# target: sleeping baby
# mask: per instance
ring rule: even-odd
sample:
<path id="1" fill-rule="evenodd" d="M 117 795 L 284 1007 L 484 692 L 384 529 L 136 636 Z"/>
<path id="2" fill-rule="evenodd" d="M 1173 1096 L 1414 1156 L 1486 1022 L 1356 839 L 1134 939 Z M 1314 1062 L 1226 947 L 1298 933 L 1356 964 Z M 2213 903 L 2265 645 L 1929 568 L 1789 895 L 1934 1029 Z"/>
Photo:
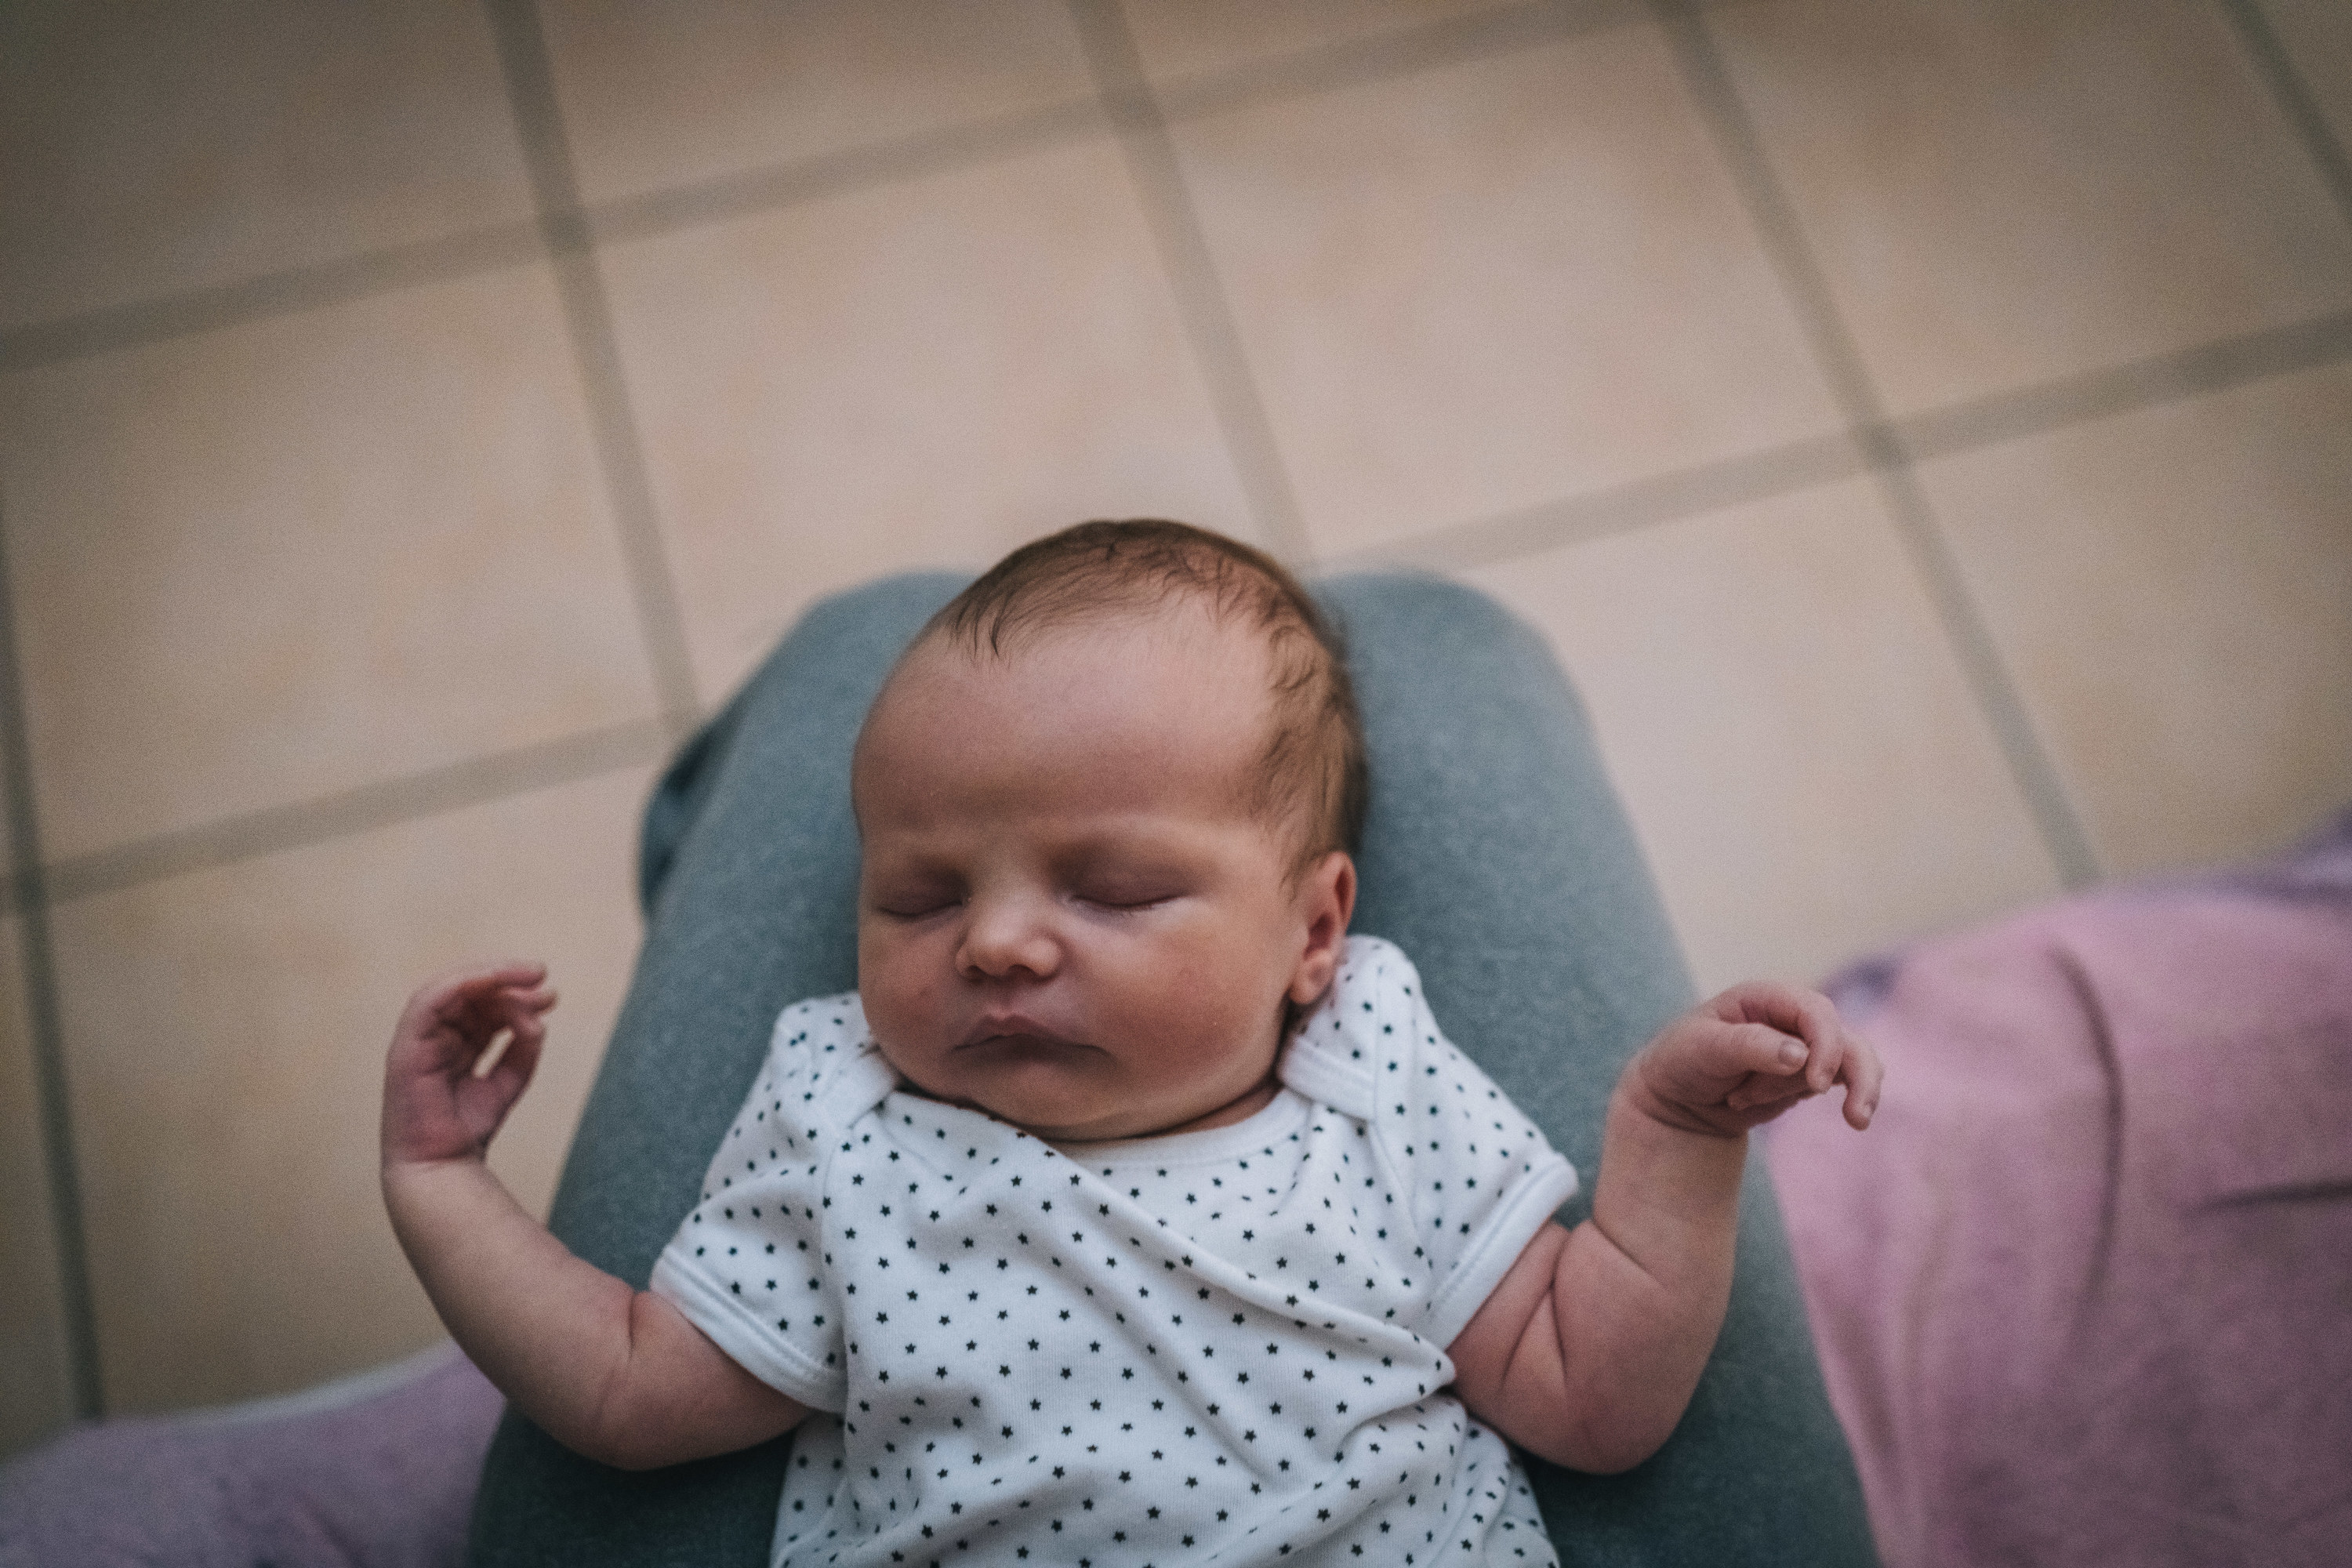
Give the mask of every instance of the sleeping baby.
<path id="1" fill-rule="evenodd" d="M 484 1149 L 532 1073 L 552 996 L 537 964 L 477 969 L 427 984 L 403 1013 L 387 1060 L 382 1181 L 397 1235 L 451 1334 L 521 1412 L 580 1454 L 623 1468 L 654 1468 L 796 1434 L 773 1542 L 774 1563 L 1551 1563 L 1550 1544 L 1508 1444 L 1585 1471 L 1625 1470 L 1663 1444 L 1687 1405 L 1725 1314 L 1747 1131 L 1836 1084 L 1857 1130 L 1878 1102 L 1880 1065 L 1819 994 L 1765 983 L 1739 985 L 1674 1021 L 1626 1066 L 1611 1102 L 1590 1220 L 1556 1224 L 1577 1174 L 1440 1029 L 1405 953 L 1349 930 L 1366 784 L 1362 733 L 1335 634 L 1280 564 L 1223 537 L 1168 522 L 1084 524 L 1017 550 L 932 618 L 884 683 L 854 751 L 859 990 L 788 1006 L 751 1090 L 644 1292 L 572 1257 L 487 1170 Z"/>

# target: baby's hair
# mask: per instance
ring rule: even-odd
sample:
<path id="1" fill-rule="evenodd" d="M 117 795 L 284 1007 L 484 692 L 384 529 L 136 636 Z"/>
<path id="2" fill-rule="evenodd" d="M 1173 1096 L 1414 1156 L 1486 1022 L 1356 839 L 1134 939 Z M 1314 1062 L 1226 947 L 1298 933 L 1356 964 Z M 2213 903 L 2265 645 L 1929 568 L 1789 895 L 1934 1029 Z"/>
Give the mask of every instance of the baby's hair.
<path id="1" fill-rule="evenodd" d="M 1286 568 L 1261 551 L 1206 530 L 1162 519 L 1086 521 L 1015 549 L 937 613 L 914 641 L 917 647 L 935 637 L 961 645 L 969 654 L 1003 655 L 1008 645 L 1057 627 L 1135 616 L 1186 598 L 1202 604 L 1218 619 L 1238 619 L 1255 626 L 1266 639 L 1270 668 L 1271 731 L 1249 794 L 1253 809 L 1276 822 L 1297 816 L 1303 825 L 1299 868 L 1337 848 L 1353 853 L 1359 846 L 1370 791 L 1362 729 L 1339 630 Z"/>

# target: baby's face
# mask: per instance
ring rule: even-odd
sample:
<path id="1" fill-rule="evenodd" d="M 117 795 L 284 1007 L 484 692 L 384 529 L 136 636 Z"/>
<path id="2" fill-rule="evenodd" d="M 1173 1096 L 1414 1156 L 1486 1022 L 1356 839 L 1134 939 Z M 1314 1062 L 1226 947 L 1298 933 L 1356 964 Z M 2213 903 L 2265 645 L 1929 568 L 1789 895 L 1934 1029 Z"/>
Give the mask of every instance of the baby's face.
<path id="1" fill-rule="evenodd" d="M 1262 642 L 1184 605 L 1147 620 L 1055 630 L 1003 658 L 933 643 L 912 655 L 880 699 L 857 750 L 854 787 L 863 844 L 858 970 L 865 1009 L 883 1054 L 915 1088 L 1061 1142 L 1129 1137 L 1236 1121 L 1270 1100 L 1284 999 L 1311 1003 L 1328 982 L 1353 897 L 1353 868 L 1334 853 L 1291 884 L 1292 839 L 1250 809 L 1244 795 L 1267 735 L 1267 673 Z"/>

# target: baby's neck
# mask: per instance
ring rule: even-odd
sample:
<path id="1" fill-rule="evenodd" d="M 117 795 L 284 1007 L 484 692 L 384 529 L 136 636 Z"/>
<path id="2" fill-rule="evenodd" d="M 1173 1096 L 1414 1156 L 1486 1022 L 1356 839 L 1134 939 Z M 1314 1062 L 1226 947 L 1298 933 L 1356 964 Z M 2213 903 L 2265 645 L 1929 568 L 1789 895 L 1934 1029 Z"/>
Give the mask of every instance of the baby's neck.
<path id="1" fill-rule="evenodd" d="M 930 1094 L 900 1074 L 898 1080 L 899 1090 L 921 1098 L 978 1110 L 1056 1147 L 1076 1147 L 1095 1142 L 1120 1142 L 1171 1137 L 1187 1133 L 1208 1131 L 1244 1121 L 1270 1105 L 1283 1088 L 1276 1071 L 1270 1068 L 1263 1079 L 1234 1099 L 1199 1116 L 1168 1126 L 1123 1135 L 1115 1139 L 1072 1139 L 1051 1131 L 1012 1122 L 982 1107 L 957 1100 L 946 1100 Z"/>
<path id="2" fill-rule="evenodd" d="M 1230 1102 L 1191 1121 L 1137 1136 L 1150 1138 L 1169 1137 L 1189 1132 L 1201 1131 L 1234 1124 L 1247 1120 L 1269 1105 L 1280 1091 L 1281 1085 L 1275 1072 L 1270 1069 L 1263 1080 Z"/>

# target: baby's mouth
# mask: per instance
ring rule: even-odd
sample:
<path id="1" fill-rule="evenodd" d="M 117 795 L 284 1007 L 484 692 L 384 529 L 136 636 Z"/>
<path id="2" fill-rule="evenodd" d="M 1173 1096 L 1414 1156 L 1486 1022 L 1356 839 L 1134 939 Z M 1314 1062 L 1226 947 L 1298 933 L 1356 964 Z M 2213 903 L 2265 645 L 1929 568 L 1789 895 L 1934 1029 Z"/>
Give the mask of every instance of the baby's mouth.
<path id="1" fill-rule="evenodd" d="M 1035 1020 L 1018 1014 L 982 1019 L 959 1044 L 958 1050 L 986 1046 L 1014 1048 L 1087 1049 L 1086 1044 L 1061 1034 Z"/>

